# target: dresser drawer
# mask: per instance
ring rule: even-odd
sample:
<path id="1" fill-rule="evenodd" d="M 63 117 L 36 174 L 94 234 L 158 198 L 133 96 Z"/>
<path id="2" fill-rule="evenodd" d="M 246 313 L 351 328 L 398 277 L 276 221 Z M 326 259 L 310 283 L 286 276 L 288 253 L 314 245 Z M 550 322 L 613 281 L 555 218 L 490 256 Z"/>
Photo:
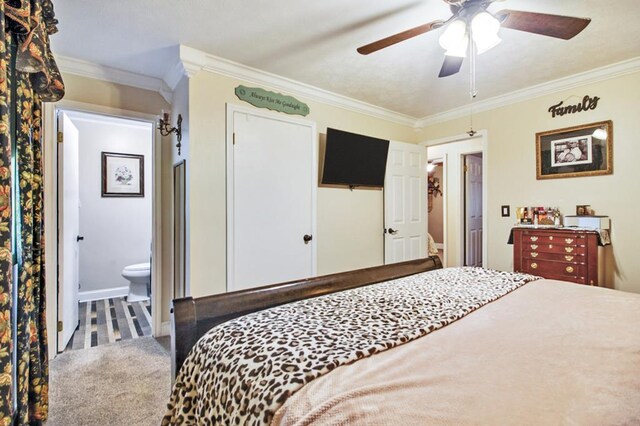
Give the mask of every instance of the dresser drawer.
<path id="1" fill-rule="evenodd" d="M 537 232 L 525 231 L 523 234 L 523 244 L 532 243 L 538 244 L 551 243 L 561 245 L 584 245 L 586 240 L 585 235 L 579 234 L 561 234 L 550 232 Z"/>
<path id="2" fill-rule="evenodd" d="M 586 264 L 588 258 L 583 254 L 569 253 L 553 253 L 545 252 L 524 250 L 522 255 L 524 259 L 528 259 L 542 261 L 553 261 L 571 263 L 582 264 Z"/>
<path id="3" fill-rule="evenodd" d="M 513 232 L 514 256 L 514 271 L 529 273 L 546 278 L 583 284 L 599 285 L 598 261 L 597 232 L 562 228 L 514 228 Z"/>
<path id="4" fill-rule="evenodd" d="M 586 245 L 568 245 L 560 243 L 551 243 L 545 242 L 543 243 L 537 242 L 535 243 L 527 243 L 523 244 L 523 253 L 530 252 L 547 253 L 551 253 L 567 255 L 584 255 L 586 252 Z"/>
<path id="5" fill-rule="evenodd" d="M 560 279 L 574 278 L 574 279 L 586 277 L 586 264 L 577 264 L 564 262 L 548 261 L 542 261 L 535 259 L 523 259 L 523 272 L 531 273 L 535 275 L 550 276 L 558 277 Z"/>

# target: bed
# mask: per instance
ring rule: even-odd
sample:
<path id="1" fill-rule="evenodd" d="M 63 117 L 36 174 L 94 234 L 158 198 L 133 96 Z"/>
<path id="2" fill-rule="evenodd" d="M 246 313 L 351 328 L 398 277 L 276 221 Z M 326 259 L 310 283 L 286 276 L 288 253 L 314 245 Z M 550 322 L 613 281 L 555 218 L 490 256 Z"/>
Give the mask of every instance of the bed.
<path id="1" fill-rule="evenodd" d="M 174 300 L 172 346 L 175 383 L 163 424 L 269 424 L 273 425 L 390 424 L 640 424 L 640 295 L 479 268 L 443 268 L 437 256 L 430 258 L 196 299 Z"/>

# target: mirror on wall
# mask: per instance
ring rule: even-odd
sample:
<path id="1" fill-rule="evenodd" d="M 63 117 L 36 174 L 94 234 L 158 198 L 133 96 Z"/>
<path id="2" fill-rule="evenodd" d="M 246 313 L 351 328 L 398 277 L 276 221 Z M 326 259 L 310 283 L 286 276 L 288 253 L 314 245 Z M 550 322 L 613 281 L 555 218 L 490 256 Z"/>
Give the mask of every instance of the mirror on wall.
<path id="1" fill-rule="evenodd" d="M 186 217 L 185 213 L 186 205 L 186 161 L 182 161 L 174 166 L 174 189 L 174 202 L 173 206 L 174 212 L 174 265 L 173 298 L 181 298 L 186 296 L 186 272 L 185 268 L 186 250 Z"/>

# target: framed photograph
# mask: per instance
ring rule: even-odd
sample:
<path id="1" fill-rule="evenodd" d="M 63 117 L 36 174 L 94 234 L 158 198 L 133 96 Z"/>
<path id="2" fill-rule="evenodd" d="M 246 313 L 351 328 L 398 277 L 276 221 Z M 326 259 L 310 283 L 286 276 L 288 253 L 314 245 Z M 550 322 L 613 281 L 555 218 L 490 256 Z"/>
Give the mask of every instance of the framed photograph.
<path id="1" fill-rule="evenodd" d="M 106 152 L 102 152 L 102 197 L 144 197 L 144 155 L 129 154 Z"/>
<path id="2" fill-rule="evenodd" d="M 536 134 L 536 157 L 537 179 L 546 179 L 613 174 L 613 125 L 611 120 L 539 133 Z"/>

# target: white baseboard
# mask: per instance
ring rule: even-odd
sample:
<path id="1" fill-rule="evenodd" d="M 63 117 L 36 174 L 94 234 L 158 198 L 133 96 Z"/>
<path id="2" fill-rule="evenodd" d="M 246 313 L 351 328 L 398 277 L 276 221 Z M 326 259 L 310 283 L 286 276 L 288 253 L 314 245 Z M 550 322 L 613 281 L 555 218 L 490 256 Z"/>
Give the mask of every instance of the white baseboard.
<path id="1" fill-rule="evenodd" d="M 170 321 L 166 321 L 161 323 L 161 327 L 160 331 L 159 336 L 169 336 L 171 332 L 171 325 Z"/>
<path id="2" fill-rule="evenodd" d="M 436 248 L 440 250 L 444 250 L 444 244 L 442 243 L 435 243 Z"/>
<path id="3" fill-rule="evenodd" d="M 127 295 L 129 291 L 128 285 L 123 287 L 119 287 L 107 289 L 79 292 L 78 294 L 80 302 L 92 301 L 97 300 L 101 300 L 109 298 L 119 297 L 123 297 Z"/>

